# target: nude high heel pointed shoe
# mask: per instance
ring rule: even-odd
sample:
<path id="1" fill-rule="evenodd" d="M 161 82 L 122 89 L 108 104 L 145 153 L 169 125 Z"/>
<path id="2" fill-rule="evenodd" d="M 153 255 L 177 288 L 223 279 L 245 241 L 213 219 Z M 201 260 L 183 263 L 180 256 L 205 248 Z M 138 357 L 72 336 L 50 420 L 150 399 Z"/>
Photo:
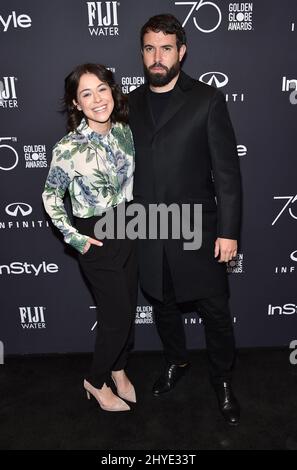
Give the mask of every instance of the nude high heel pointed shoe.
<path id="1" fill-rule="evenodd" d="M 88 382 L 84 379 L 84 388 L 86 391 L 88 400 L 89 398 L 90 400 L 92 395 L 96 399 L 99 405 L 103 410 L 108 411 L 129 411 L 130 409 L 129 405 L 112 393 L 111 389 L 104 384 L 102 388 L 98 389 L 94 387 Z M 104 398 L 104 394 L 106 395 L 106 391 L 112 396 L 113 394 L 114 398 L 112 404 L 108 405 L 106 403 L 106 396 Z"/>
<path id="2" fill-rule="evenodd" d="M 131 387 L 126 391 L 124 392 L 119 390 L 115 378 L 112 376 L 111 376 L 114 383 L 117 389 L 117 393 L 119 397 L 132 403 L 136 403 L 136 394 L 134 386 L 130 383 Z"/>

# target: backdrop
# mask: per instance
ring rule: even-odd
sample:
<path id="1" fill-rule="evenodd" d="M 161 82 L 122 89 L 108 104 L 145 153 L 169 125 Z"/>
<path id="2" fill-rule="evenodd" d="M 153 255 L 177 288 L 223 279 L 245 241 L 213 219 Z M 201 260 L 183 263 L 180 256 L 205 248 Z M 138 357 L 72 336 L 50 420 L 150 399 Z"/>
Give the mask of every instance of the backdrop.
<path id="1" fill-rule="evenodd" d="M 232 293 L 231 305 L 238 347 L 287 346 L 297 335 L 296 276 L 297 264 L 296 111 L 297 91 L 296 50 L 297 18 L 296 3 L 291 0 L 256 0 L 252 2 L 231 2 L 224 0 L 186 2 L 170 0 L 130 0 L 91 2 L 79 0 L 0 0 L 0 170 L 1 302 L 0 345 L 6 354 L 83 352 L 92 350 L 95 327 L 95 308 L 93 299 L 81 276 L 75 253 L 63 243 L 60 234 L 52 228 L 43 209 L 41 195 L 50 164 L 52 147 L 65 133 L 65 120 L 59 112 L 65 76 L 78 64 L 86 62 L 100 62 L 112 69 L 125 94 L 144 82 L 139 42 L 139 31 L 144 22 L 153 14 L 169 12 L 177 16 L 185 27 L 188 38 L 188 55 L 184 65 L 185 72 L 197 79 L 221 88 L 225 95 L 236 133 L 244 187 L 244 218 L 241 244 L 237 260 L 227 265 Z M 136 350 L 161 349 L 153 320 L 152 308 L 140 294 L 136 316 Z M 204 348 L 203 327 L 195 313 L 189 312 L 184 318 L 189 348 Z"/>

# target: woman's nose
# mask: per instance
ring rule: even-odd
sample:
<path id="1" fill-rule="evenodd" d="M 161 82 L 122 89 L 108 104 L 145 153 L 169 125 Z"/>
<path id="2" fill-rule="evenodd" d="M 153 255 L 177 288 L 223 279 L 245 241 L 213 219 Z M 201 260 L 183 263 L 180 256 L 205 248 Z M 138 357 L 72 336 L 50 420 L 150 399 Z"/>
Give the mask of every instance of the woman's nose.
<path id="1" fill-rule="evenodd" d="M 101 94 L 99 93 L 95 93 L 95 95 L 94 99 L 96 102 L 100 102 L 101 100 Z"/>

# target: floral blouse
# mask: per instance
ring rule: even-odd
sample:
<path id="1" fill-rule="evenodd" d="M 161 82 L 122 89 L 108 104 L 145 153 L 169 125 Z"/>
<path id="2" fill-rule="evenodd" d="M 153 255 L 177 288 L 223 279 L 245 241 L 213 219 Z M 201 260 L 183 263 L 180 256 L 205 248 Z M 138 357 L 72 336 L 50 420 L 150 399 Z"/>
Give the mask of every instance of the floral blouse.
<path id="1" fill-rule="evenodd" d="M 82 218 L 88 218 L 92 216 L 100 215 L 108 208 L 116 206 L 123 201 L 129 201 L 133 199 L 134 148 L 132 134 L 129 126 L 121 123 L 114 123 L 108 134 L 102 136 L 94 131 L 87 124 L 84 118 L 77 129 L 64 136 L 53 148 L 53 157 L 42 196 L 45 209 L 55 226 L 62 232 L 65 241 L 82 253 L 89 237 L 80 234 L 70 221 L 64 205 L 63 200 L 67 188 L 71 199 L 73 215 Z"/>

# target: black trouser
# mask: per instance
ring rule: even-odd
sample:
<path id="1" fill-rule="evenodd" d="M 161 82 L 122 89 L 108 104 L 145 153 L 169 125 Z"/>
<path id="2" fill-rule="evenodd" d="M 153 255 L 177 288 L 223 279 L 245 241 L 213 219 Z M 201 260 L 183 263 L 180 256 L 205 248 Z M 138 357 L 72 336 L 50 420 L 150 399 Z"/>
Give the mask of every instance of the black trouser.
<path id="1" fill-rule="evenodd" d="M 215 384 L 226 380 L 230 380 L 235 357 L 235 345 L 233 327 L 228 302 L 228 293 L 210 298 L 200 299 L 193 302 L 194 308 L 203 320 L 205 331 L 207 349 L 209 360 L 209 369 L 211 382 Z M 155 321 L 158 332 L 162 341 L 166 360 L 172 364 L 184 364 L 188 362 L 188 353 L 186 347 L 186 341 L 182 313 L 179 304 L 176 303 L 173 284 L 168 263 L 165 252 L 163 254 L 163 303 L 157 300 L 149 297 L 153 305 Z"/>
<path id="2" fill-rule="evenodd" d="M 125 369 L 129 350 L 133 347 L 135 314 L 137 303 L 137 276 L 136 243 L 128 239 L 119 240 L 115 239 L 104 239 L 102 248 L 92 244 L 86 254 L 78 256 L 83 273 L 89 282 L 97 305 L 97 333 L 91 369 L 86 378 L 94 387 L 101 388 L 104 383 L 110 384 L 111 371 Z M 76 218 L 76 226 L 80 233 L 94 238 L 94 226 L 100 217 L 92 217 L 86 219 Z"/>

